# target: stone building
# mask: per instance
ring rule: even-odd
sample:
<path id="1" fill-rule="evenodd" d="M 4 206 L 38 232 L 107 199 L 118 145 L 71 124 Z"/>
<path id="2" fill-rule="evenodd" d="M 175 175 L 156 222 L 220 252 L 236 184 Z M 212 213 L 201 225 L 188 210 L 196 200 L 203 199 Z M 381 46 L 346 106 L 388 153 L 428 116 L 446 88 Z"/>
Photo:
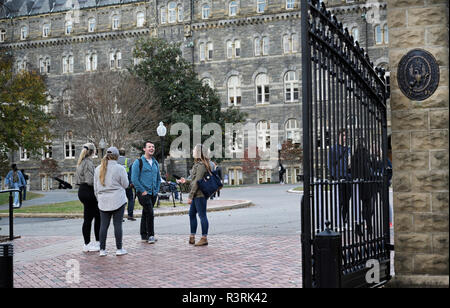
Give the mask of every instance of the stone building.
<path id="1" fill-rule="evenodd" d="M 183 56 L 194 63 L 200 78 L 218 91 L 224 108 L 233 104 L 249 114 L 248 121 L 256 126 L 258 147 L 263 152 L 277 145 L 271 144 L 270 128 L 278 127 L 275 133 L 280 144 L 289 138 L 295 143 L 301 143 L 301 73 L 300 0 L 1 0 L 8 9 L 0 12 L 0 52 L 11 52 L 16 57 L 16 70 L 35 68 L 48 76 L 49 95 L 55 104 L 69 95 L 67 87 L 75 77 L 105 68 L 112 70 L 121 70 L 134 63 L 132 52 L 136 40 L 143 37 L 158 36 L 171 41 L 182 42 Z M 333 0 L 325 1 L 330 9 L 369 53 L 374 64 L 389 69 L 387 15 L 385 2 L 372 0 L 354 1 Z M 68 183 L 73 183 L 76 160 L 85 140 L 80 140 L 69 130 L 58 132 L 50 150 L 42 155 L 57 160 L 61 168 L 62 176 Z M 249 173 L 243 172 L 242 160 L 237 159 L 226 161 L 222 164 L 228 177 L 228 183 L 233 185 L 272 182 L 278 181 L 278 159 L 262 160 L 259 169 Z M 39 172 L 40 157 L 30 158 L 25 149 L 21 149 L 11 157 L 22 168 L 26 169 L 31 179 L 31 189 L 48 189 L 56 186 L 50 176 Z M 282 162 L 287 169 L 286 180 L 290 183 L 295 183 L 301 171 L 301 162 Z M 172 161 L 168 165 L 178 165 Z"/>

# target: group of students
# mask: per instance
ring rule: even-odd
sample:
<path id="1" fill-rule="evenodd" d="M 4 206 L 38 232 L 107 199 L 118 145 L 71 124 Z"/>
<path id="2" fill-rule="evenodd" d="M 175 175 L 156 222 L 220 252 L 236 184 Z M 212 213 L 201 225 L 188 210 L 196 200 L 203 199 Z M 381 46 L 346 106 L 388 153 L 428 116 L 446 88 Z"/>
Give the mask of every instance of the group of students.
<path id="1" fill-rule="evenodd" d="M 161 183 L 161 178 L 159 164 L 153 156 L 155 152 L 155 145 L 148 140 L 143 146 L 143 154 L 140 158 L 135 160 L 127 173 L 126 166 L 118 162 L 120 155 L 119 150 L 114 147 L 107 148 L 106 154 L 101 161 L 101 165 L 95 168 L 92 157 L 95 152 L 95 146 L 90 143 L 84 145 L 77 164 L 76 183 L 79 187 L 78 196 L 84 207 L 84 220 L 82 229 L 84 240 L 83 252 L 99 252 L 100 256 L 106 256 L 106 242 L 108 229 L 112 218 L 115 232 L 116 248 L 116 255 L 121 256 L 127 254 L 122 242 L 123 236 L 122 226 L 125 208 L 130 198 L 129 190 L 133 196 L 131 186 L 135 189 L 137 198 L 143 209 L 140 228 L 141 241 L 151 244 L 156 242 L 154 226 L 154 209 Z M 190 224 L 189 244 L 200 246 L 208 245 L 207 239 L 209 224 L 206 213 L 207 200 L 198 187 L 197 182 L 205 176 L 211 169 L 210 160 L 200 144 L 193 149 L 194 164 L 189 181 L 184 178 L 177 179 L 177 183 L 183 183 L 190 182 L 190 190 L 188 199 Z M 196 244 L 195 239 L 197 228 L 197 214 L 201 220 L 202 236 Z M 92 222 L 94 222 L 94 228 L 95 242 L 91 242 L 91 234 Z"/>

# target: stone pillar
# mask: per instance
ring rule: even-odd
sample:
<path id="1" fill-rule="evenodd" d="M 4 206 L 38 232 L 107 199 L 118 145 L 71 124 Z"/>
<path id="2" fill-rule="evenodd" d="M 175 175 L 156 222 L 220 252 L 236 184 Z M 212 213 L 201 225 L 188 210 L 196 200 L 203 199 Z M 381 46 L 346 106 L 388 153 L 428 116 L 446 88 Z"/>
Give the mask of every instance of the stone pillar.
<path id="1" fill-rule="evenodd" d="M 393 167 L 395 243 L 395 277 L 390 286 L 448 286 L 449 280 L 449 66 L 448 0 L 388 0 L 388 23 L 390 35 L 391 92 Z M 427 50 L 436 58 L 440 67 L 440 81 L 438 89 L 430 98 L 424 101 L 410 101 L 401 91 L 397 82 L 397 72 L 400 60 L 409 50 L 417 48 Z"/>

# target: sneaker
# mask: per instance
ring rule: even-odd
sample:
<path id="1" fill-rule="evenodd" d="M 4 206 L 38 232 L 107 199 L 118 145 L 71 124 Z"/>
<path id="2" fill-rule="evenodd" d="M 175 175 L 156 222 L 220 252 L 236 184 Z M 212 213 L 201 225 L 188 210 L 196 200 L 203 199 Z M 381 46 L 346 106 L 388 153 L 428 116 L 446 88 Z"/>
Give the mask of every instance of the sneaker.
<path id="1" fill-rule="evenodd" d="M 107 255 L 107 254 L 106 250 L 100 250 L 99 256 L 102 257 L 108 256 Z"/>
<path id="2" fill-rule="evenodd" d="M 90 247 L 91 243 L 87 244 L 88 245 L 84 244 L 83 247 L 83 252 L 85 253 L 89 252 Z"/>
<path id="3" fill-rule="evenodd" d="M 123 249 L 118 249 L 116 252 L 116 256 L 122 256 L 128 254 L 128 253 L 125 249 L 121 248 Z"/>
<path id="4" fill-rule="evenodd" d="M 89 252 L 99 252 L 100 250 L 100 242 L 91 242 L 89 245 Z"/>
<path id="5" fill-rule="evenodd" d="M 128 217 L 127 219 L 130 221 L 135 221 L 137 220 L 133 217 Z"/>
<path id="6" fill-rule="evenodd" d="M 150 236 L 148 240 L 149 245 L 150 244 L 154 244 L 157 240 L 154 236 Z"/>

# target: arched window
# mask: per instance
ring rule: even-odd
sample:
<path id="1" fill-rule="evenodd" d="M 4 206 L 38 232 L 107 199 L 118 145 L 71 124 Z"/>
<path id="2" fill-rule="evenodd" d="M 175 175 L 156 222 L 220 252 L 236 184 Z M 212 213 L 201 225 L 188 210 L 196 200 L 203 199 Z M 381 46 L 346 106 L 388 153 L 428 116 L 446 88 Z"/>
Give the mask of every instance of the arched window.
<path id="1" fill-rule="evenodd" d="M 160 16 L 161 24 L 166 24 L 167 22 L 167 9 L 164 7 L 163 6 L 160 10 Z"/>
<path id="2" fill-rule="evenodd" d="M 212 42 L 208 42 L 206 46 L 207 50 L 206 49 L 207 54 L 207 58 L 208 60 L 212 60 L 213 58 L 213 44 Z"/>
<path id="3" fill-rule="evenodd" d="M 90 18 L 88 21 L 88 32 L 90 32 L 91 33 L 95 31 L 96 27 L 96 19 L 94 18 Z"/>
<path id="4" fill-rule="evenodd" d="M 28 27 L 26 26 L 22 26 L 21 29 L 21 40 L 26 40 L 28 37 Z"/>
<path id="5" fill-rule="evenodd" d="M 264 120 L 257 123 L 257 146 L 259 150 L 264 151 L 270 149 L 270 121 L 269 121 Z"/>
<path id="6" fill-rule="evenodd" d="M 240 81 L 238 76 L 231 76 L 228 80 L 228 103 L 229 105 L 240 106 L 241 104 L 241 88 Z"/>
<path id="7" fill-rule="evenodd" d="M 257 97 L 256 103 L 259 104 L 269 103 L 270 99 L 269 80 L 268 76 L 265 74 L 259 74 L 256 78 L 255 82 L 256 86 L 256 99 Z"/>
<path id="8" fill-rule="evenodd" d="M 117 52 L 111 52 L 110 55 L 110 69 L 112 70 L 116 69 L 120 69 L 121 67 L 121 52 L 119 51 L 115 51 Z"/>
<path id="9" fill-rule="evenodd" d="M 145 16 L 143 12 L 138 12 L 136 16 L 136 26 L 139 27 L 143 27 L 145 23 Z"/>
<path id="10" fill-rule="evenodd" d="M 46 38 L 50 35 L 50 24 L 47 23 L 43 25 L 42 31 L 42 35 L 45 39 Z"/>
<path id="11" fill-rule="evenodd" d="M 231 59 L 233 56 L 233 44 L 231 40 L 230 40 L 226 42 L 227 50 L 227 58 Z"/>
<path id="12" fill-rule="evenodd" d="M 202 6 L 202 19 L 209 19 L 210 15 L 210 6 L 207 4 L 206 4 Z"/>
<path id="13" fill-rule="evenodd" d="M 268 55 L 269 51 L 269 38 L 267 37 L 263 37 L 262 39 L 260 38 L 256 38 L 255 41 L 255 56 Z"/>
<path id="14" fill-rule="evenodd" d="M 298 52 L 299 48 L 299 42 L 298 35 L 294 33 L 295 34 L 285 35 L 284 35 L 282 40 L 283 42 L 283 50 L 285 54 L 294 53 Z"/>
<path id="15" fill-rule="evenodd" d="M 40 64 L 39 62 L 40 71 L 42 74 L 46 74 L 50 73 L 50 58 L 48 57 L 43 57 L 39 59 Z"/>
<path id="16" fill-rule="evenodd" d="M 237 14 L 238 4 L 237 6 L 237 1 L 231 1 L 229 4 L 229 16 L 236 16 Z"/>
<path id="17" fill-rule="evenodd" d="M 227 56 L 227 58 L 232 59 L 230 58 L 236 57 L 240 57 L 241 47 L 240 40 L 235 40 L 233 41 L 229 40 L 226 42 L 227 52 L 226 50 Z"/>
<path id="18" fill-rule="evenodd" d="M 383 42 L 383 37 L 382 30 L 380 25 L 376 25 L 378 26 L 375 26 L 375 38 L 376 44 L 382 44 Z"/>
<path id="19" fill-rule="evenodd" d="M 64 137 L 64 146 L 65 152 L 64 150 L 65 155 L 65 159 L 74 159 L 75 157 L 75 146 L 73 138 L 73 133 L 70 131 L 66 133 Z"/>
<path id="20" fill-rule="evenodd" d="M 86 57 L 86 61 L 85 59 L 86 65 L 86 71 L 96 71 L 97 69 L 97 54 L 95 53 L 91 53 L 93 54 L 87 54 Z"/>
<path id="21" fill-rule="evenodd" d="M 359 41 L 359 31 L 358 27 L 353 27 L 351 31 L 351 35 L 352 35 L 355 41 Z"/>
<path id="22" fill-rule="evenodd" d="M 262 49 L 263 55 L 268 55 L 269 53 L 269 38 L 267 37 L 263 37 L 262 42 Z"/>
<path id="23" fill-rule="evenodd" d="M 1 43 L 5 42 L 6 38 L 6 30 L 2 29 L 0 31 L 0 43 Z"/>
<path id="24" fill-rule="evenodd" d="M 300 129 L 299 122 L 295 119 L 289 119 L 285 124 L 285 131 L 286 135 L 285 136 L 287 140 L 291 140 L 294 143 L 299 143 L 301 142 Z"/>
<path id="25" fill-rule="evenodd" d="M 64 56 L 62 57 L 62 61 L 63 73 L 73 73 L 74 61 L 74 59 L 72 55 L 68 55 L 70 56 Z"/>
<path id="26" fill-rule="evenodd" d="M 178 21 L 181 22 L 184 20 L 184 12 L 183 7 L 180 3 L 177 7 L 177 9 Z"/>
<path id="27" fill-rule="evenodd" d="M 261 54 L 261 49 L 262 51 L 261 44 L 261 38 L 257 37 L 259 38 L 255 38 L 254 42 L 255 50 L 255 56 L 260 56 Z"/>
<path id="28" fill-rule="evenodd" d="M 120 19 L 119 15 L 113 15 L 112 18 L 112 30 L 118 30 L 120 26 Z"/>
<path id="29" fill-rule="evenodd" d="M 257 0 L 257 13 L 264 13 L 266 5 L 266 0 Z"/>
<path id="30" fill-rule="evenodd" d="M 73 25 L 72 21 L 67 21 L 65 24 L 65 34 L 67 35 L 71 35 L 73 30 Z"/>
<path id="31" fill-rule="evenodd" d="M 177 6 L 175 2 L 170 2 L 168 5 L 168 22 L 170 23 L 174 23 L 176 22 L 177 14 L 176 10 Z"/>
<path id="32" fill-rule="evenodd" d="M 199 45 L 199 49 L 200 61 L 205 61 L 206 57 L 206 54 L 205 43 L 200 43 Z"/>
<path id="33" fill-rule="evenodd" d="M 284 80 L 285 86 L 285 101 L 288 102 L 297 102 L 299 99 L 299 83 L 298 76 L 297 72 L 293 71 L 290 71 L 285 74 Z"/>
<path id="34" fill-rule="evenodd" d="M 383 29 L 384 35 L 384 43 L 387 44 L 389 43 L 389 33 L 388 26 L 389 25 L 385 24 Z"/>

